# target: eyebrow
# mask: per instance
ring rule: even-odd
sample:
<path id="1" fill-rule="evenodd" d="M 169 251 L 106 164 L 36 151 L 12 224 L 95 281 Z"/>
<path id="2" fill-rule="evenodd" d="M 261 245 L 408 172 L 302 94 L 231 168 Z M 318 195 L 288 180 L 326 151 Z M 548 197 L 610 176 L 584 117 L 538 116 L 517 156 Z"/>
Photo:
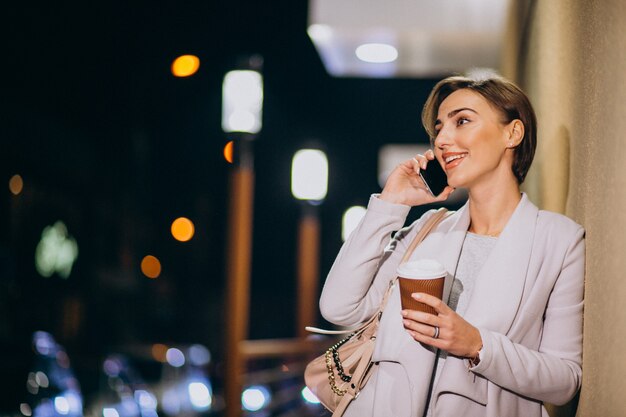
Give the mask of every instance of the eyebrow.
<path id="1" fill-rule="evenodd" d="M 473 109 L 466 107 L 462 107 L 464 108 L 460 108 L 450 111 L 447 115 L 448 118 L 452 118 L 454 116 L 458 113 L 462 111 L 467 110 L 472 112 L 476 114 L 479 114 L 474 110 Z M 434 124 L 435 125 L 442 123 L 440 119 L 436 119 L 436 120 Z"/>

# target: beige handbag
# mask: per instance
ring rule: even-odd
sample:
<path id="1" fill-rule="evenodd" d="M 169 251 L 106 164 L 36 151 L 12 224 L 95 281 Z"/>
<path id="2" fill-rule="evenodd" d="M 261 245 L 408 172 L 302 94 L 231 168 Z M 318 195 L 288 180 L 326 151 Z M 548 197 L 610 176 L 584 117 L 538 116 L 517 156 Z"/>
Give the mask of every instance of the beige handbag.
<path id="1" fill-rule="evenodd" d="M 372 374 L 373 366 L 371 360 L 375 345 L 376 335 L 381 317 L 396 278 L 394 278 L 390 283 L 377 312 L 366 322 L 356 329 L 335 331 L 325 330 L 307 326 L 307 330 L 316 333 L 331 335 L 348 334 L 345 338 L 330 347 L 326 352 L 309 363 L 306 368 L 304 374 L 305 384 L 317 397 L 324 406 L 333 413 L 333 417 L 341 417 L 348 406 L 359 394 Z M 401 262 L 406 262 L 417 246 L 428 234 L 446 215 L 447 209 L 441 208 L 433 215 L 416 236 L 408 248 Z"/>

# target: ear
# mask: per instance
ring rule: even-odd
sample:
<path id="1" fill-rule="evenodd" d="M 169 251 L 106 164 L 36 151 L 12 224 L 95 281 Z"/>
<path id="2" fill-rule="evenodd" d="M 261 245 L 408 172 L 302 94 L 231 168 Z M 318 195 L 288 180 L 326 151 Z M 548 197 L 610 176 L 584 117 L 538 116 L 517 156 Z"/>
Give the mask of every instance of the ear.
<path id="1" fill-rule="evenodd" d="M 524 137 L 524 131 L 525 133 L 524 125 L 521 120 L 515 119 L 509 123 L 507 127 L 508 134 L 507 145 L 506 143 L 507 148 L 514 148 L 518 146 L 522 141 Z"/>

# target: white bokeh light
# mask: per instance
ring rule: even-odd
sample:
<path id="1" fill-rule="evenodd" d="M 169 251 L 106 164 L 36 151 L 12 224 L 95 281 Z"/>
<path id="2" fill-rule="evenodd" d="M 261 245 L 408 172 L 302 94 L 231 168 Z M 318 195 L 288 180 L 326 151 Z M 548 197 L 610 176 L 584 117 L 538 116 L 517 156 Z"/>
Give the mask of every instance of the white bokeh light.
<path id="1" fill-rule="evenodd" d="M 241 397 L 242 405 L 245 410 L 252 411 L 257 411 L 261 409 L 266 406 L 270 402 L 271 398 L 269 391 L 265 387 L 261 386 L 253 386 L 248 388 L 243 392 Z"/>
<path id="2" fill-rule="evenodd" d="M 103 408 L 102 415 L 103 413 L 103 417 L 119 417 L 119 415 L 118 411 L 114 408 Z"/>
<path id="3" fill-rule="evenodd" d="M 325 153 L 320 150 L 312 149 L 304 149 L 296 152 L 292 161 L 291 188 L 294 197 L 301 200 L 321 201 L 326 197 L 328 185 L 328 161 Z"/>
<path id="4" fill-rule="evenodd" d="M 382 43 L 366 43 L 368 44 L 363 44 L 356 48 L 355 52 L 357 57 L 362 61 L 370 63 L 387 63 L 395 61 L 398 57 L 398 51 L 394 46 Z"/>
<path id="5" fill-rule="evenodd" d="M 305 386 L 301 391 L 301 394 L 303 398 L 307 403 L 314 404 L 320 404 L 319 400 L 308 387 Z"/>
<path id="6" fill-rule="evenodd" d="M 202 410 L 208 408 L 212 402 L 211 393 L 208 387 L 204 383 L 200 382 L 191 382 L 188 386 L 188 391 L 190 400 L 192 405 L 194 409 L 198 410 Z"/>
<path id="7" fill-rule="evenodd" d="M 176 348 L 171 348 L 167 350 L 166 355 L 166 359 L 169 364 L 174 367 L 182 367 L 185 363 L 185 357 L 182 351 Z"/>
<path id="8" fill-rule="evenodd" d="M 257 71 L 245 70 L 229 71 L 224 78 L 222 89 L 223 94 L 222 113 L 222 127 L 225 132 L 240 132 L 257 133 L 261 130 L 262 124 L 263 82 L 261 74 Z"/>
<path id="9" fill-rule="evenodd" d="M 69 413 L 70 409 L 70 405 L 67 399 L 63 396 L 59 396 L 54 398 L 54 407 L 57 412 L 58 413 L 62 415 L 66 415 Z"/>
<path id="10" fill-rule="evenodd" d="M 57 221 L 54 225 L 46 227 L 43 231 L 35 252 L 35 266 L 40 275 L 46 278 L 52 276 L 55 272 L 63 278 L 68 278 L 72 271 L 72 267 L 78 256 L 78 246 L 76 240 L 68 234 L 67 226 L 62 221 Z"/>
<path id="11" fill-rule="evenodd" d="M 362 219 L 366 212 L 366 208 L 362 206 L 354 206 L 347 209 L 344 213 L 342 220 L 342 239 L 343 241 L 347 240 L 350 235 Z"/>

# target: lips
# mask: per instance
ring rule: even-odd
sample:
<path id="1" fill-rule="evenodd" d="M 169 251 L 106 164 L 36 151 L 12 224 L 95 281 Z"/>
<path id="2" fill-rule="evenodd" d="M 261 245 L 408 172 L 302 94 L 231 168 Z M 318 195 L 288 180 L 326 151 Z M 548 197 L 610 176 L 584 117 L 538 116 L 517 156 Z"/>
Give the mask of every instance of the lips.
<path id="1" fill-rule="evenodd" d="M 455 167 L 460 164 L 463 160 L 468 154 L 467 152 L 447 152 L 442 155 L 442 157 L 445 163 L 445 168 L 447 169 Z"/>

